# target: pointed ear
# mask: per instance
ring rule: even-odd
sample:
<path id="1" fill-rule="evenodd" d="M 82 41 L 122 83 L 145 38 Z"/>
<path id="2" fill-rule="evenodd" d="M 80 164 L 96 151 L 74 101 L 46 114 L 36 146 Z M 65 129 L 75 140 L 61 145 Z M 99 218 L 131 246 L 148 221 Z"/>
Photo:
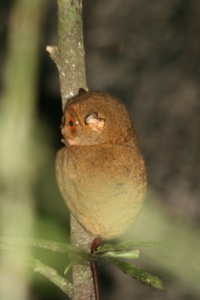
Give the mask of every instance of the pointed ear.
<path id="1" fill-rule="evenodd" d="M 99 118 L 98 115 L 98 113 L 94 113 L 92 114 L 87 116 L 85 122 L 85 124 L 89 126 L 92 130 L 99 132 L 103 131 L 102 130 L 105 126 L 105 120 L 103 118 Z"/>
<path id="2" fill-rule="evenodd" d="M 82 94 L 86 93 L 86 90 L 82 88 L 79 88 L 79 92 L 78 95 L 82 95 Z"/>

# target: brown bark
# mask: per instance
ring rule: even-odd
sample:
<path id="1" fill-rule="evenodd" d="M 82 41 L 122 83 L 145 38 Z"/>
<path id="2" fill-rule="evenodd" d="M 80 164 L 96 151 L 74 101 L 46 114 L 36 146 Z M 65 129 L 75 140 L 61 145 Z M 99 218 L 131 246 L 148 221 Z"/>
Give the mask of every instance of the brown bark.
<path id="1" fill-rule="evenodd" d="M 85 73 L 85 58 L 83 40 L 82 11 L 82 0 L 76 0 L 72 1 L 66 0 L 58 0 L 58 45 L 54 47 L 47 46 L 47 50 L 56 64 L 59 73 L 62 102 L 63 109 L 68 99 L 77 94 L 80 88 L 87 89 Z M 77 300 L 91 300 L 95 299 L 94 287 L 91 270 L 89 261 L 82 265 L 75 265 L 73 268 L 73 295 L 72 299 Z M 80 249 L 84 249 L 85 251 L 90 252 L 90 249 L 93 239 L 77 221 L 72 215 L 71 218 L 71 240 L 74 245 Z"/>

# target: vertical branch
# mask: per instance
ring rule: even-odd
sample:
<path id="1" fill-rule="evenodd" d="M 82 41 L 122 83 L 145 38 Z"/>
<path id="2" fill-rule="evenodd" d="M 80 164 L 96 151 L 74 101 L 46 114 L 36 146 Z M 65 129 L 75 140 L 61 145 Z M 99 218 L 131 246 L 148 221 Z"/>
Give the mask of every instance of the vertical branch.
<path id="1" fill-rule="evenodd" d="M 80 88 L 86 88 L 85 67 L 85 59 L 83 41 L 82 16 L 82 0 L 58 0 L 58 43 L 57 47 L 52 47 L 48 46 L 47 50 L 56 64 L 59 74 L 63 109 L 67 100 L 77 94 Z M 73 299 L 78 300 L 95 299 L 93 280 L 89 262 L 85 265 L 77 265 L 73 267 L 73 282 L 74 286 Z M 92 242 L 92 238 L 76 220 L 72 215 L 71 217 L 71 239 L 73 244 L 77 247 L 85 250 L 89 252 Z"/>
<path id="2" fill-rule="evenodd" d="M 82 265 L 75 265 L 73 268 L 73 281 L 74 291 L 73 300 L 93 300 L 95 299 L 95 295 L 94 286 L 90 264 L 88 261 L 86 264 Z M 86 232 L 84 228 L 77 222 L 75 218 L 71 215 L 71 236 L 72 242 L 76 247 L 84 249 L 85 251 L 90 252 L 91 245 L 94 238 Z"/>
<path id="3" fill-rule="evenodd" d="M 60 84 L 62 100 L 63 109 L 68 99 L 79 93 L 78 92 L 79 88 L 86 88 L 85 67 L 85 58 L 83 40 L 82 17 L 82 1 L 78 0 L 71 1 L 69 0 L 58 0 L 58 47 L 47 47 L 47 49 L 50 53 L 52 58 L 55 62 L 57 66 L 59 72 Z"/>

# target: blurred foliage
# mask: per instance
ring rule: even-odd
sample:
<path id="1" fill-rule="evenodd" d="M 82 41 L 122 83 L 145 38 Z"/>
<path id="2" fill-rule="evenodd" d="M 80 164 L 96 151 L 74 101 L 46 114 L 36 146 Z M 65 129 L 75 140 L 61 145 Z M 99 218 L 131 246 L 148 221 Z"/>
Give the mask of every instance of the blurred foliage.
<path id="1" fill-rule="evenodd" d="M 15 256 L 18 249 L 18 247 L 20 251 L 23 246 L 28 246 L 59 253 L 66 254 L 70 261 L 64 272 L 65 275 L 73 265 L 77 264 L 86 265 L 88 261 L 98 261 L 99 258 L 104 259 L 116 266 L 126 274 L 146 285 L 158 289 L 163 290 L 163 283 L 159 278 L 153 275 L 133 264 L 133 260 L 138 259 L 139 257 L 139 251 L 136 247 L 151 247 L 158 246 L 160 243 L 150 242 L 135 242 L 129 241 L 124 243 L 114 244 L 105 244 L 99 247 L 91 254 L 65 243 L 58 243 L 50 240 L 22 238 L 11 238 L 0 236 L 0 250 L 11 254 Z M 25 263 L 32 268 L 34 272 L 38 272 L 55 284 L 66 294 L 71 297 L 72 296 L 73 286 L 67 279 L 59 274 L 56 269 L 44 264 L 41 260 L 27 252 L 26 253 L 24 248 L 19 257 L 22 258 L 23 265 Z"/>
<path id="2" fill-rule="evenodd" d="M 39 53 L 41 37 L 40 31 L 44 15 L 46 4 L 45 0 L 39 0 L 30 3 L 24 0 L 14 1 L 11 7 L 8 26 L 8 31 L 5 60 L 2 87 L 0 109 L 0 183 L 0 232 L 1 236 L 23 237 L 25 239 L 29 238 L 34 235 L 34 231 L 39 227 L 37 219 L 37 213 L 34 208 L 35 199 L 34 194 L 37 194 L 35 188 L 41 168 L 45 166 L 45 162 L 52 157 L 52 150 L 45 145 L 45 139 L 46 131 L 43 122 L 39 122 L 36 114 L 37 108 L 37 90 L 39 59 Z M 31 275 L 26 265 L 31 261 L 31 249 L 27 243 L 16 247 L 14 252 L 10 247 L 3 247 L 1 252 L 0 261 L 0 299 L 27 299 L 30 292 Z M 42 221 L 46 227 L 44 230 L 47 232 L 53 227 L 48 226 L 43 217 Z M 58 239 L 61 235 L 60 233 L 55 235 Z M 54 225 L 54 236 L 56 229 L 57 225 Z M 55 263 L 58 264 L 58 258 Z"/>

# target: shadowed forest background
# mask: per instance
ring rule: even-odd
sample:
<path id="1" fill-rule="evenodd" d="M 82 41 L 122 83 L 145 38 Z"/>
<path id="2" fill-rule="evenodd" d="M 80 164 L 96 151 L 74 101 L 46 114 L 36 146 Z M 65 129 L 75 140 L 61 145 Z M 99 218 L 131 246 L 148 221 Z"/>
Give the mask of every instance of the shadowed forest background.
<path id="1" fill-rule="evenodd" d="M 170 241 L 173 246 L 163 250 L 158 248 L 141 250 L 141 260 L 136 263 L 164 280 L 165 292 L 158 291 L 144 286 L 125 275 L 108 264 L 102 263 L 100 273 L 102 300 L 138 299 L 195 300 L 200 299 L 199 272 L 200 256 L 198 250 L 200 246 L 199 236 L 200 232 L 200 162 L 199 158 L 200 148 L 200 9 L 199 0 L 155 0 L 151 1 L 119 0 L 83 0 L 84 41 L 86 56 L 86 71 L 89 90 L 100 90 L 110 92 L 125 102 L 133 118 L 147 166 L 149 190 L 142 212 L 133 226 L 122 239 Z M 65 242 L 69 240 L 69 213 L 59 193 L 55 180 L 54 163 L 56 152 L 61 146 L 60 123 L 62 113 L 57 69 L 45 49 L 47 45 L 54 45 L 57 41 L 57 10 L 56 1 L 48 0 L 44 10 L 40 41 L 36 112 L 38 123 L 38 133 L 42 140 L 41 152 L 37 149 L 37 155 L 29 160 L 37 159 L 38 169 L 34 185 L 34 198 L 33 203 L 35 214 L 34 236 L 47 239 Z M 0 5 L 0 89 L 2 94 L 4 87 L 4 70 L 8 47 L 7 40 L 13 2 L 4 0 Z M 68 299 L 59 289 L 36 273 L 32 279 L 30 285 L 30 299 Z M 67 258 L 48 255 L 40 250 L 39 257 L 52 263 L 63 272 L 67 264 Z M 13 136 L 13 149 L 17 142 Z"/>

